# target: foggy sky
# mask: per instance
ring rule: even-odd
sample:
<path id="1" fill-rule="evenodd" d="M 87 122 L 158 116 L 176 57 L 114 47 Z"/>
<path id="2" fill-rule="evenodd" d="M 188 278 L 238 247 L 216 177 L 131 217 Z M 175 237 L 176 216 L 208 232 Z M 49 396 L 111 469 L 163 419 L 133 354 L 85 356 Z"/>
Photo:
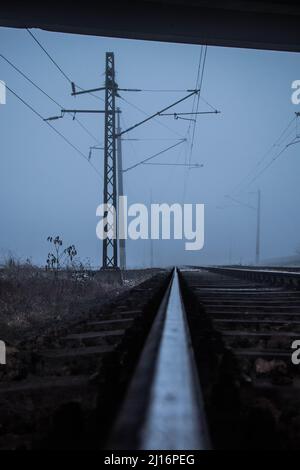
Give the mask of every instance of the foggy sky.
<path id="1" fill-rule="evenodd" d="M 209 264 L 235 262 L 253 262 L 255 254 L 256 213 L 223 197 L 230 194 L 250 205 L 256 205 L 255 192 L 260 187 L 262 196 L 261 258 L 266 259 L 294 254 L 300 243 L 299 194 L 300 145 L 291 146 L 251 185 L 241 185 L 241 193 L 232 191 L 251 170 L 256 174 L 255 167 L 300 107 L 291 103 L 291 82 L 300 78 L 298 53 L 292 53 L 213 47 L 208 47 L 202 91 L 202 97 L 222 113 L 198 117 L 191 162 L 204 164 L 203 168 L 189 170 L 177 167 L 141 166 L 124 174 L 124 186 L 130 202 L 205 203 L 205 246 L 200 252 L 184 251 L 184 241 L 154 241 L 154 265 Z M 44 265 L 49 249 L 46 239 L 48 235 L 60 235 L 67 244 L 75 244 L 83 261 L 89 258 L 93 266 L 101 264 L 101 243 L 96 237 L 96 206 L 102 202 L 103 182 L 89 164 L 8 91 L 6 105 L 0 105 L 1 156 L 0 161 L 0 256 L 5 257 L 9 252 L 22 259 L 31 258 L 34 263 Z M 126 88 L 187 90 L 195 87 L 200 46 L 63 34 L 34 30 L 38 38 L 70 78 L 83 88 L 103 86 L 106 51 L 114 51 L 118 86 Z M 88 95 L 71 97 L 70 84 L 58 71 L 25 30 L 0 28 L 0 52 L 10 60 L 63 106 L 73 108 L 104 109 L 104 103 Z M 123 141 L 123 167 L 127 167 L 175 142 L 179 138 L 185 137 L 189 122 L 162 116 L 127 134 L 128 138 L 170 139 L 172 140 Z M 0 78 L 45 117 L 61 114 L 60 109 L 28 83 L 0 58 Z M 150 114 L 184 96 L 184 92 L 126 92 L 122 92 L 124 98 Z M 70 115 L 52 123 L 87 156 L 90 145 L 99 145 L 74 122 Z M 150 241 L 129 241 L 127 256 L 129 266 L 147 266 L 150 259 Z M 104 131 L 102 115 L 82 115 L 78 118 L 102 144 Z M 135 124 L 146 116 L 122 100 L 118 99 L 122 114 L 122 128 Z M 189 157 L 189 141 L 159 157 L 156 161 L 184 163 Z M 103 151 L 93 151 L 92 162 L 103 175 Z M 190 98 L 173 111 L 190 111 L 193 103 Z M 279 149 L 275 146 L 265 159 L 267 164 Z M 296 128 L 291 127 L 286 144 L 296 136 Z M 205 102 L 200 101 L 200 111 L 210 110 Z"/>

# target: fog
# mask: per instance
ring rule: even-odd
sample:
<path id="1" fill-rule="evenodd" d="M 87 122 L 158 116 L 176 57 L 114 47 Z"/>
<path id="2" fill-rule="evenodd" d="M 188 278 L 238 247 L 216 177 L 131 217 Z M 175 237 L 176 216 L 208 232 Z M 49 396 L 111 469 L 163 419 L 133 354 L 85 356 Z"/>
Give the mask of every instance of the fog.
<path id="1" fill-rule="evenodd" d="M 186 251 L 184 241 L 161 240 L 153 241 L 154 266 L 192 264 L 253 263 L 255 259 L 257 190 L 261 189 L 261 261 L 295 255 L 300 243 L 299 194 L 300 146 L 291 145 L 271 164 L 272 159 L 297 135 L 296 118 L 278 143 L 274 145 L 300 107 L 291 102 L 291 83 L 299 77 L 299 55 L 294 53 L 213 47 L 208 47 L 203 78 L 199 111 L 218 109 L 221 114 L 204 114 L 197 117 L 193 148 L 191 153 L 191 132 L 187 141 L 156 158 L 153 162 L 182 163 L 189 161 L 205 166 L 191 169 L 180 166 L 139 166 L 124 174 L 124 191 L 130 203 L 201 203 L 205 205 L 205 244 L 201 251 Z M 8 90 L 6 105 L 0 105 L 1 156 L 0 161 L 0 254 L 3 259 L 10 253 L 23 260 L 30 258 L 34 264 L 44 265 L 49 249 L 46 239 L 50 235 L 59 235 L 68 244 L 74 244 L 82 261 L 90 260 L 92 266 L 100 266 L 102 243 L 96 236 L 96 208 L 103 200 L 103 181 L 89 163 Z M 201 46 L 106 38 L 56 33 L 34 30 L 35 35 L 67 75 L 82 88 L 95 88 L 104 85 L 105 52 L 113 51 L 115 55 L 116 79 L 119 87 L 149 90 L 186 90 L 195 88 Z M 70 84 L 57 69 L 25 30 L 0 28 L 1 53 L 58 102 L 72 109 L 104 109 L 104 102 L 90 95 L 72 97 Z M 123 137 L 142 140 L 123 140 L 123 168 L 128 167 L 175 143 L 177 139 L 186 138 L 191 121 L 162 116 L 133 130 Z M 121 123 L 123 130 L 146 117 L 137 107 L 150 115 L 186 95 L 186 91 L 162 92 L 144 91 L 140 92 L 122 92 L 116 102 L 122 112 Z M 99 143 L 88 134 L 69 115 L 51 123 L 87 156 L 90 146 L 103 144 L 104 117 L 97 113 L 77 116 L 87 129 L 98 139 Z M 0 78 L 13 90 L 44 117 L 60 115 L 60 108 L 30 84 L 0 57 Z M 150 240 L 127 241 L 127 260 L 129 268 L 150 266 Z M 103 176 L 103 150 L 94 150 L 90 161 Z M 191 112 L 193 97 L 174 108 L 172 112 Z"/>

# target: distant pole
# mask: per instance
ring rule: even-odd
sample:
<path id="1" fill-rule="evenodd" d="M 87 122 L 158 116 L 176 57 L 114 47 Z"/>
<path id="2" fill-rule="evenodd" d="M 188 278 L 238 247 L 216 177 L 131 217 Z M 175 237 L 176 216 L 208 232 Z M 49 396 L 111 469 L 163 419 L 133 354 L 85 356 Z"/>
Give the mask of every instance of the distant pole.
<path id="1" fill-rule="evenodd" d="M 256 242 L 256 265 L 258 265 L 260 261 L 260 228 L 261 208 L 261 192 L 262 191 L 258 190 L 257 195 L 257 223 Z"/>
<path id="2" fill-rule="evenodd" d="M 229 251 L 229 265 L 233 264 L 232 263 L 232 237 L 230 236 Z"/>
<path id="3" fill-rule="evenodd" d="M 153 245 L 153 241 L 151 237 L 150 239 L 150 267 L 153 268 L 154 266 L 154 256 Z"/>
<path id="4" fill-rule="evenodd" d="M 154 258 L 153 245 L 153 241 L 151 235 L 150 236 L 150 267 L 153 268 L 154 266 Z M 150 191 L 150 210 L 151 212 L 152 198 L 152 191 Z"/>
<path id="5" fill-rule="evenodd" d="M 118 134 L 117 141 L 117 165 L 118 171 L 117 169 L 118 179 L 118 196 L 124 196 L 123 181 L 123 176 L 122 153 L 122 139 L 120 135 L 121 131 L 120 118 L 120 110 L 121 109 L 117 108 L 117 136 Z M 126 252 L 125 239 L 121 237 L 119 240 L 120 260 L 120 268 L 124 270 L 126 267 Z M 123 226 L 124 224 L 124 214 L 119 211 L 119 224 Z"/>

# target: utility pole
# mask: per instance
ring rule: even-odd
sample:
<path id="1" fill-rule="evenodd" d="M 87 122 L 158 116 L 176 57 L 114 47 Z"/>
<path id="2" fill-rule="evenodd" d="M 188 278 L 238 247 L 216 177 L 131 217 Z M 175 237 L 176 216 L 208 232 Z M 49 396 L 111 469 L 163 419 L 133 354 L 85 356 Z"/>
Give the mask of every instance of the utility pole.
<path id="1" fill-rule="evenodd" d="M 63 118 L 65 114 L 70 113 L 75 117 L 77 113 L 103 113 L 105 116 L 104 141 L 104 175 L 103 204 L 106 204 L 107 209 L 104 214 L 107 223 L 104 228 L 103 246 L 102 269 L 118 268 L 118 251 L 117 228 L 117 186 L 116 163 L 116 137 L 115 114 L 117 112 L 115 106 L 115 97 L 118 96 L 118 86 L 115 81 L 114 52 L 106 52 L 105 86 L 100 87 L 87 90 L 76 90 L 76 85 L 72 82 L 72 96 L 80 95 L 105 90 L 105 110 L 89 109 L 61 109 L 61 116 L 53 116 L 44 120 L 48 121 Z M 92 155 L 90 150 L 89 158 Z"/>
<path id="2" fill-rule="evenodd" d="M 118 130 L 116 133 L 116 114 L 121 111 L 115 107 L 115 98 L 120 96 L 117 92 L 142 92 L 140 89 L 119 88 L 115 80 L 114 52 L 106 52 L 105 86 L 84 90 L 77 90 L 75 83 L 71 82 L 72 90 L 71 96 L 75 96 L 100 91 L 105 91 L 105 110 L 89 109 L 61 109 L 61 114 L 44 119 L 46 122 L 63 118 L 67 114 L 72 114 L 74 119 L 77 113 L 104 113 L 105 117 L 104 148 L 104 175 L 103 204 L 107 206 L 103 217 L 106 221 L 104 228 L 103 247 L 102 264 L 102 269 L 110 269 L 117 270 L 118 266 L 118 218 L 117 195 L 118 190 L 123 194 L 122 177 L 116 178 L 130 169 L 123 170 L 120 140 L 121 136 L 159 116 L 163 116 L 166 111 L 183 102 L 194 95 L 199 95 L 200 89 L 186 90 L 189 94 L 124 130 L 121 130 L 118 122 Z M 116 159 L 117 145 L 117 139 L 120 152 L 121 169 L 119 175 L 117 175 L 117 163 Z M 139 164 L 146 164 L 148 161 L 162 153 L 173 148 L 173 146 L 162 151 L 156 155 L 152 156 L 141 162 Z M 125 266 L 126 262 L 125 255 L 125 240 L 122 258 Z M 192 114 L 190 113 L 176 113 L 176 119 L 182 114 Z M 181 139 L 180 143 L 184 142 L 187 139 Z M 202 112 L 192 113 L 193 114 L 203 114 Z M 89 159 L 91 156 L 91 149 L 90 147 Z M 194 165 L 194 167 L 200 167 L 200 165 Z M 136 168 L 137 164 L 131 167 Z M 119 182 L 117 187 L 117 178 Z M 101 147 L 93 147 L 99 149 Z"/>
<path id="3" fill-rule="evenodd" d="M 259 265 L 260 259 L 260 235 L 261 213 L 261 192 L 259 189 L 257 192 L 257 203 L 256 207 L 243 202 L 237 199 L 230 196 L 231 195 L 224 196 L 236 203 L 240 205 L 248 208 L 254 211 L 256 211 L 256 217 L 257 221 L 256 226 L 256 242 L 255 259 L 255 263 Z M 251 192 L 250 194 L 255 194 L 255 193 Z"/>
<path id="4" fill-rule="evenodd" d="M 150 239 L 150 267 L 153 268 L 154 266 L 154 257 L 153 240 L 151 236 Z M 152 189 L 150 192 L 150 210 L 151 212 L 152 200 Z"/>
<path id="5" fill-rule="evenodd" d="M 117 108 L 118 113 L 117 116 L 117 135 L 118 133 L 117 142 L 117 151 L 118 185 L 118 196 L 124 196 L 123 179 L 123 173 L 122 150 L 122 139 L 119 134 L 121 133 L 120 116 L 120 110 L 121 109 Z M 120 264 L 120 269 L 126 269 L 126 253 L 125 238 L 121 237 L 119 240 Z M 119 223 L 124 227 L 124 215 L 119 209 Z"/>
<path id="6" fill-rule="evenodd" d="M 150 238 L 150 267 L 153 268 L 154 266 L 154 257 L 153 242 L 152 238 Z"/>
<path id="7" fill-rule="evenodd" d="M 114 52 L 106 52 L 106 59 L 105 86 L 105 121 L 104 144 L 104 180 L 103 203 L 107 205 L 107 211 L 104 216 L 108 217 L 111 216 L 111 220 L 107 222 L 105 231 L 109 235 L 103 239 L 103 250 L 102 269 L 118 268 L 118 250 L 117 227 L 117 205 L 116 162 L 116 137 L 115 114 L 115 99 L 117 92 L 117 85 L 115 82 Z"/>
<path id="8" fill-rule="evenodd" d="M 256 243 L 256 265 L 258 265 L 260 261 L 260 228 L 261 208 L 261 192 L 259 189 L 257 192 L 257 224 Z"/>
<path id="9" fill-rule="evenodd" d="M 232 263 L 232 236 L 230 236 L 229 249 L 229 265 L 233 264 Z"/>

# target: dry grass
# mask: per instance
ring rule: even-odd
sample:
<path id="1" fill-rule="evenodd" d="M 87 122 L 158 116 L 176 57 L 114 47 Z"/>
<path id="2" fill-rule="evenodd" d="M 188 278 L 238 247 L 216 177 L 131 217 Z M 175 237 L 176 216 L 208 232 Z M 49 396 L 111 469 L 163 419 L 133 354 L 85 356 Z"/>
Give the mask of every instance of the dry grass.
<path id="1" fill-rule="evenodd" d="M 153 270 L 129 272 L 123 286 L 108 284 L 97 278 L 96 272 L 65 270 L 56 274 L 34 266 L 28 262 L 23 264 L 11 259 L 0 270 L 0 338 L 10 343 L 14 343 L 40 334 L 44 334 L 47 329 L 77 321 L 92 307 L 97 307 L 110 300 L 134 285 L 138 284 L 153 274 Z"/>

